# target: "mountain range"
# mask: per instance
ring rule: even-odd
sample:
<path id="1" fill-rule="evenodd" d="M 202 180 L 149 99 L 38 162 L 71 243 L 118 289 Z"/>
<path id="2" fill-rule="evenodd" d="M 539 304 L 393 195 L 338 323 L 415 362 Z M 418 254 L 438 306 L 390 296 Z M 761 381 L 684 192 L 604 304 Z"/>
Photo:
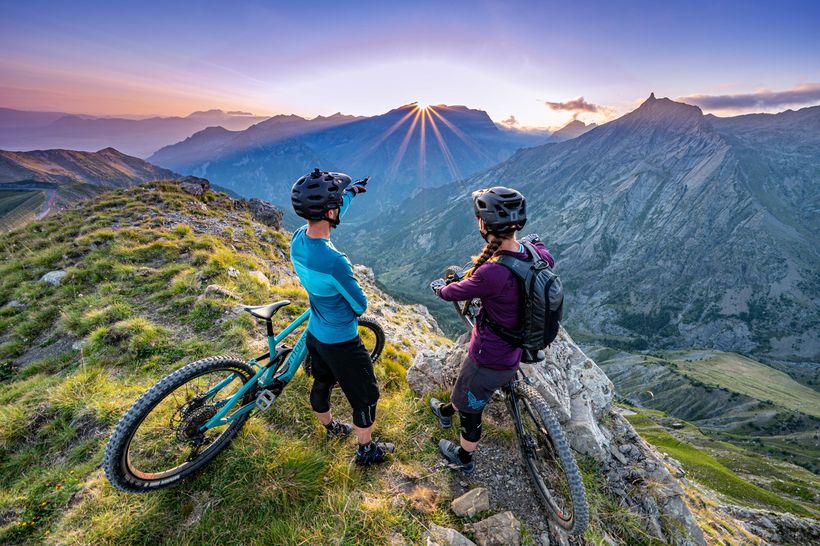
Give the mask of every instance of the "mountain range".
<path id="1" fill-rule="evenodd" d="M 379 182 L 371 185 L 377 210 L 399 201 L 420 189 L 434 187 L 480 171 L 506 159 L 518 149 L 548 141 L 553 137 L 548 131 L 527 131 L 498 127 L 484 111 L 445 105 L 422 107 L 413 103 L 373 117 L 355 118 L 339 114 L 309 120 L 295 116 L 277 116 L 242 131 L 229 131 L 216 127 L 206 129 L 177 144 L 163 148 L 147 159 L 157 164 L 183 173 L 204 177 L 242 194 L 256 196 L 281 204 L 288 203 L 292 181 L 316 166 L 329 170 L 340 170 L 357 177 L 368 175 Z M 580 131 L 576 123 L 571 131 Z M 555 140 L 570 136 L 561 134 Z"/>
<path id="2" fill-rule="evenodd" d="M 230 130 L 244 129 L 267 118 L 241 112 L 227 112 L 220 110 L 199 111 L 184 117 L 155 117 L 136 119 L 69 114 L 58 112 L 37 112 L 0 108 L 0 149 L 24 151 L 61 148 L 85 151 L 93 151 L 108 147 L 113 147 L 125 153 L 141 157 L 146 157 L 164 145 L 176 142 L 208 127 L 218 125 Z"/>
<path id="3" fill-rule="evenodd" d="M 816 372 L 820 354 L 820 253 L 818 249 L 820 154 L 820 106 L 777 114 L 719 118 L 704 115 L 697 107 L 651 96 L 634 111 L 571 140 L 521 150 L 505 162 L 472 177 L 436 189 L 420 192 L 365 226 L 346 225 L 340 245 L 356 259 L 368 259 L 382 282 L 400 296 L 436 304 L 426 287 L 448 264 L 464 262 L 483 245 L 475 225 L 468 194 L 474 189 L 496 185 L 514 186 L 527 196 L 529 220 L 524 233 L 539 232 L 558 260 L 557 268 L 567 290 L 566 320 L 577 339 L 629 349 L 669 347 L 707 347 L 755 354 L 787 369 L 806 364 Z"/>
<path id="4" fill-rule="evenodd" d="M 125 154 L 115 149 L 109 147 L 95 152 L 87 152 L 61 149 L 26 152 L 13 152 L 0 150 L 0 183 L 38 182 L 54 184 L 87 184 L 114 187 L 132 185 L 146 181 L 177 178 L 172 171 L 155 166 L 148 162 Z"/>
<path id="5" fill-rule="evenodd" d="M 42 218 L 55 210 L 65 208 L 81 200 L 97 195 L 110 188 L 132 186 L 148 181 L 179 178 L 173 171 L 157 167 L 141 159 L 124 154 L 112 148 L 107 148 L 94 152 L 87 152 L 61 149 L 26 152 L 13 152 L 0 150 L 0 232 L 21 226 L 35 218 Z"/>

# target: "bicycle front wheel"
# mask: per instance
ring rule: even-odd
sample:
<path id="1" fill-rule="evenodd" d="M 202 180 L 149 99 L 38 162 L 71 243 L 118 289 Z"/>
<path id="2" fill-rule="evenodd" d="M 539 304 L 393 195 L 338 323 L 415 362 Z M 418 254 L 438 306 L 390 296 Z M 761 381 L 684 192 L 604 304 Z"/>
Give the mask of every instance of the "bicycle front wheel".
<path id="1" fill-rule="evenodd" d="M 523 434 L 520 438 L 521 450 L 528 470 L 550 519 L 560 528 L 573 535 L 581 535 L 587 527 L 589 511 L 582 479 L 573 454 L 560 423 L 541 395 L 531 386 L 520 383 L 516 385 L 516 395 Z"/>
<path id="2" fill-rule="evenodd" d="M 251 414 L 245 413 L 223 426 L 205 430 L 200 429 L 254 376 L 254 370 L 246 363 L 234 358 L 220 356 L 206 358 L 187 365 L 162 379 L 139 398 L 118 423 L 105 450 L 103 468 L 110 483 L 119 490 L 140 493 L 167 487 L 196 473 L 227 446 Z M 254 389 L 249 389 L 240 402 L 244 405 L 253 401 L 255 394 Z"/>

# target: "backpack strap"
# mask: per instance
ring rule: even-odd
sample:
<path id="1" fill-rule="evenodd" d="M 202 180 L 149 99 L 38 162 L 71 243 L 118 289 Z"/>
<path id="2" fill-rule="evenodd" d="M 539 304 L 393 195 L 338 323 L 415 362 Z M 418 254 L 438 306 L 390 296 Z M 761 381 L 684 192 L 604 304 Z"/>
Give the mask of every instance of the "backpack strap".
<path id="1" fill-rule="evenodd" d="M 513 256 L 502 254 L 493 262 L 504 266 L 511 271 L 518 280 L 521 288 L 522 296 L 526 299 L 527 289 L 527 284 L 533 274 L 531 270 L 533 264 L 540 256 L 532 245 L 526 241 L 524 245 L 530 253 L 530 259 L 521 259 Z M 527 302 L 522 300 L 519 304 L 519 311 L 518 328 L 509 328 L 502 325 L 490 317 L 487 311 L 482 314 L 482 322 L 486 323 L 501 339 L 514 346 L 520 346 L 523 341 L 523 328 Z"/>

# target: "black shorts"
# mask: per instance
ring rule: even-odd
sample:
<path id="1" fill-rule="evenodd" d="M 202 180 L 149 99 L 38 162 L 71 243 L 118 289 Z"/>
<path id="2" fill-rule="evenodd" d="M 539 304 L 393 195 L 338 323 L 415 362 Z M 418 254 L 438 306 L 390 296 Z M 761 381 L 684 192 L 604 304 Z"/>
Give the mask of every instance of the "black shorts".
<path id="1" fill-rule="evenodd" d="M 312 372 L 315 381 L 332 384 L 338 382 L 354 412 L 369 407 L 376 403 L 380 395 L 369 352 L 358 335 L 349 341 L 332 344 L 323 343 L 307 332 L 306 337 L 306 346 L 311 356 Z"/>
<path id="2" fill-rule="evenodd" d="M 491 398 L 495 390 L 510 382 L 515 376 L 518 369 L 500 370 L 480 367 L 468 356 L 463 363 L 451 395 L 451 401 L 458 410 L 465 413 L 481 413 Z"/>

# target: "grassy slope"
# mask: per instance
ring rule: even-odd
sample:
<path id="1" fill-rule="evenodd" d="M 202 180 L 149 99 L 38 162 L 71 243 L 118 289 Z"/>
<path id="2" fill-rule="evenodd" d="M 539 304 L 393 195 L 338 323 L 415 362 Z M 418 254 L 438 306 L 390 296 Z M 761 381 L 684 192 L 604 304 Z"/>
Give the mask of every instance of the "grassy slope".
<path id="1" fill-rule="evenodd" d="M 631 408 L 639 413 L 627 417 L 644 439 L 664 452 L 681 462 L 688 476 L 736 504 L 789 512 L 799 515 L 818 517 L 820 513 L 816 508 L 816 497 L 820 482 L 815 475 L 801 468 L 771 460 L 724 442 L 708 438 L 692 425 L 684 422 L 684 428 L 678 430 L 666 428 L 663 423 L 668 420 L 662 412 L 650 410 Z"/>
<path id="2" fill-rule="evenodd" d="M 3 190 L 0 186 L 0 232 L 3 232 L 23 224 L 34 218 L 37 211 L 44 201 L 44 196 L 42 191 L 10 190 Z"/>
<path id="3" fill-rule="evenodd" d="M 84 208 L 37 223 L 3 240 L 0 299 L 39 303 L 21 311 L 4 306 L 0 320 L 0 348 L 7 382 L 0 398 L 0 543 L 49 539 L 58 542 L 119 543 L 171 542 L 196 544 L 216 540 L 239 543 L 266 540 L 281 543 L 342 541 L 381 544 L 393 530 L 418 538 L 423 528 L 410 514 L 388 509 L 393 493 L 382 472 L 363 473 L 350 463 L 351 444 L 325 444 L 306 404 L 307 383 L 301 374 L 267 418 L 253 420 L 233 447 L 207 472 L 186 486 L 148 496 L 123 495 L 109 488 L 98 468 L 108 431 L 132 401 L 161 375 L 196 357 L 227 351 L 247 353 L 262 331 L 248 315 L 229 313 L 235 302 L 207 298 L 197 302 L 205 284 L 215 282 L 239 293 L 246 301 L 265 301 L 288 297 L 295 303 L 280 316 L 281 324 L 306 308 L 303 289 L 285 277 L 270 290 L 253 280 L 248 272 L 258 269 L 275 278 L 276 273 L 262 257 L 287 255 L 286 235 L 272 230 L 259 234 L 247 218 L 224 238 L 193 233 L 187 226 L 163 227 L 160 213 L 176 210 L 205 217 L 222 213 L 218 204 L 203 212 L 190 205 L 191 197 L 168 189 L 162 193 L 142 188 L 127 195 L 116 191 Z M 379 432 L 388 438 L 406 437 L 403 415 L 422 414 L 403 386 L 403 371 L 411 355 L 390 344 L 378 372 L 385 389 Z M 426 471 L 423 462 L 435 456 L 429 442 L 404 443 L 398 466 L 411 484 Z M 36 341 L 55 348 L 51 355 L 18 368 L 7 365 Z M 68 279 L 57 288 L 36 281 L 45 271 L 67 267 Z M 434 503 L 430 519 L 447 525 L 452 516 Z M 87 339 L 80 356 L 64 344 L 62 340 Z M 437 476 L 419 481 L 438 491 Z M 227 275 L 228 266 L 242 272 L 235 280 Z M 419 436 L 430 437 L 433 430 L 418 430 Z M 413 425 L 432 427 L 427 418 Z"/>
<path id="4" fill-rule="evenodd" d="M 677 363 L 679 369 L 683 374 L 707 384 L 713 384 L 764 401 L 770 401 L 781 406 L 820 418 L 820 393 L 797 382 L 785 373 L 738 354 L 715 351 L 686 351 L 684 352 L 665 353 L 665 357 Z"/>
<path id="5" fill-rule="evenodd" d="M 138 544 L 386 544 L 396 532 L 415 545 L 429 522 L 461 528 L 461 523 L 449 510 L 451 472 L 439 466 L 435 441 L 442 435 L 428 415 L 426 400 L 415 399 L 406 387 L 403 373 L 417 347 L 389 343 L 376 369 L 382 390 L 376 434 L 398 443 L 397 459 L 387 467 L 362 471 L 352 463 L 353 442 L 326 442 L 307 405 L 308 379 L 300 372 L 268 414 L 250 420 L 233 445 L 202 474 L 184 485 L 148 495 L 127 495 L 111 489 L 99 467 L 109 432 L 133 401 L 161 376 L 194 359 L 216 353 L 254 354 L 263 331 L 247 314 L 234 312 L 235 302 L 216 295 L 202 298 L 205 285 L 216 283 L 237 293 L 244 302 L 261 302 L 289 298 L 294 303 L 278 315 L 279 327 L 306 308 L 306 295 L 290 272 L 286 234 L 258 226 L 218 194 L 208 193 L 200 201 L 167 184 L 154 184 L 124 191 L 114 191 L 8 235 L 0 243 L 0 517 L 0 544 L 39 543 Z M 591 542 L 602 543 L 603 530 L 632 544 L 651 543 L 636 517 L 603 492 L 604 484 L 594 464 L 587 465 L 586 480 L 593 507 L 593 527 L 587 533 Z M 508 431 L 488 425 L 486 440 L 514 448 Z M 43 273 L 62 268 L 69 273 L 59 288 L 37 281 Z M 210 227 L 212 233 L 177 223 L 181 214 Z M 341 416 L 350 410 L 338 391 L 333 405 Z M 260 270 L 273 281 L 271 287 L 259 283 L 249 272 Z M 22 309 L 4 304 L 13 299 L 28 305 Z M 77 339 L 86 342 L 79 352 L 70 347 Z M 229 266 L 238 270 L 238 278 L 228 275 Z M 446 434 L 456 440 L 457 429 Z"/>
<path id="6" fill-rule="evenodd" d="M 711 350 L 672 351 L 655 353 L 651 355 L 625 353 L 615 349 L 597 346 L 591 352 L 596 361 L 607 371 L 610 365 L 643 367 L 662 366 L 690 383 L 687 387 L 675 387 L 672 381 L 661 381 L 644 377 L 651 375 L 646 372 L 635 373 L 620 386 L 616 377 L 616 387 L 636 399 L 643 405 L 662 410 L 677 417 L 695 421 L 699 419 L 676 410 L 679 404 L 685 404 L 685 410 L 696 408 L 707 408 L 712 414 L 723 405 L 720 417 L 728 421 L 713 430 L 714 434 L 742 448 L 791 462 L 817 473 L 820 454 L 818 446 L 818 430 L 812 425 L 818 420 L 785 405 L 800 407 L 805 411 L 816 411 L 819 395 L 813 390 L 798 383 L 783 372 L 739 355 Z M 743 400 L 756 402 L 753 406 L 740 404 Z M 653 391 L 652 400 L 648 398 L 648 387 Z M 708 419 L 702 426 L 711 427 Z"/>

